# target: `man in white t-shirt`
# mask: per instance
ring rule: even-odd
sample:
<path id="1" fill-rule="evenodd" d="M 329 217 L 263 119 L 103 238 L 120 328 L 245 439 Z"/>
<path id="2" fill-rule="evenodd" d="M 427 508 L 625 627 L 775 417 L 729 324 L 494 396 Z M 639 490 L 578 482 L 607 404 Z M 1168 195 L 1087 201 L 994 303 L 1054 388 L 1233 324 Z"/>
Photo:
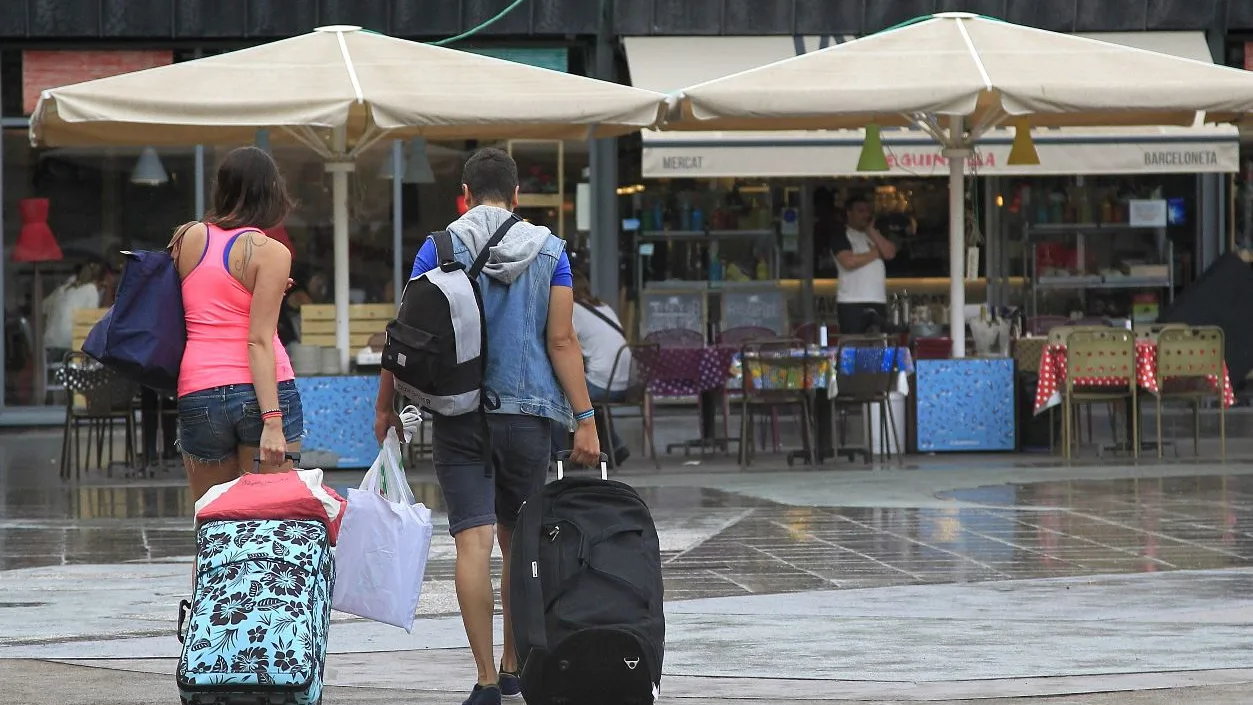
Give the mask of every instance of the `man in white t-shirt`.
<path id="1" fill-rule="evenodd" d="M 847 200 L 845 207 L 847 226 L 844 234 L 835 238 L 832 247 L 838 269 L 837 314 L 840 334 L 864 334 L 874 322 L 881 326 L 886 320 L 886 271 L 884 262 L 895 257 L 896 249 L 892 242 L 882 236 L 874 226 L 874 213 L 870 203 L 864 196 L 853 196 Z"/>

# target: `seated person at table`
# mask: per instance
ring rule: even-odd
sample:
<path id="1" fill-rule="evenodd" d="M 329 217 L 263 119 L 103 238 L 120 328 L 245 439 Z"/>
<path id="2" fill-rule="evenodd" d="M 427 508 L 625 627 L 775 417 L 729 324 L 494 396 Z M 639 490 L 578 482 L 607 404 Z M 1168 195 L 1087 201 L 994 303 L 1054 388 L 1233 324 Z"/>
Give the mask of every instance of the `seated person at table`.
<path id="1" fill-rule="evenodd" d="M 618 355 L 626 340 L 619 318 L 611 306 L 595 297 L 591 290 L 589 279 L 583 271 L 577 269 L 572 272 L 575 305 L 573 313 L 573 325 L 583 353 L 587 386 L 593 404 L 607 402 L 614 403 L 624 401 L 629 384 L 631 361 L 630 350 L 623 351 L 620 361 Z M 603 447 L 607 445 L 604 440 L 612 440 L 615 457 L 615 465 L 619 465 L 629 457 L 629 451 L 615 432 L 610 439 L 605 439 L 605 421 L 598 415 L 597 424 Z M 554 426 L 554 452 L 567 449 L 568 444 L 567 431 Z M 613 369 L 617 360 L 617 370 Z"/>

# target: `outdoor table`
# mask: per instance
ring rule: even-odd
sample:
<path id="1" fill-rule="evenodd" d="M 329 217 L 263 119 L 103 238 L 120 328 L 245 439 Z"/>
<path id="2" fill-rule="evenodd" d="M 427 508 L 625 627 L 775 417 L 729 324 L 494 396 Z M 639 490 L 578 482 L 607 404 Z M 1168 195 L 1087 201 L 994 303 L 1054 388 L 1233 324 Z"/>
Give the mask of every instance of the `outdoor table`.
<path id="1" fill-rule="evenodd" d="M 1045 346 L 1041 357 L 1039 377 L 1035 401 L 1035 413 L 1038 414 L 1061 403 L 1061 393 L 1066 377 L 1066 347 L 1063 343 Z M 1154 340 L 1136 340 L 1135 348 L 1137 386 L 1154 395 L 1158 394 L 1157 365 L 1157 346 Z M 1231 407 L 1235 401 L 1234 390 L 1224 361 L 1223 398 L 1224 407 Z M 1115 378 L 1083 378 L 1075 380 L 1076 385 L 1091 386 L 1118 386 L 1121 382 Z M 1138 398 L 1137 407 L 1127 414 L 1127 439 L 1132 438 L 1132 425 L 1138 416 Z M 1209 375 L 1210 388 L 1214 389 L 1219 381 Z M 1142 449 L 1151 446 L 1142 440 Z"/>
<path id="2" fill-rule="evenodd" d="M 745 368 L 758 389 L 805 389 L 815 392 L 815 402 L 819 399 L 816 390 L 824 390 L 827 401 L 833 401 L 839 394 L 839 377 L 869 372 L 897 372 L 897 377 L 893 391 L 903 395 L 909 395 L 908 375 L 915 370 L 909 347 L 886 348 L 866 347 L 831 347 L 821 348 L 812 345 L 805 348 L 795 348 L 783 351 L 753 352 L 744 361 L 738 351 L 732 359 L 728 388 L 741 388 Z M 815 403 L 816 446 L 818 462 L 836 455 L 831 434 L 832 420 L 831 403 L 821 404 Z M 801 367 L 807 368 L 806 379 L 802 380 Z M 801 358 L 806 358 L 807 366 L 799 365 Z"/>
<path id="3" fill-rule="evenodd" d="M 1066 346 L 1062 344 L 1046 345 L 1041 356 L 1039 379 L 1035 401 L 1035 413 L 1040 413 L 1061 403 L 1061 393 L 1066 377 Z M 1135 346 L 1137 386 L 1155 395 L 1158 391 L 1156 370 L 1157 364 L 1157 344 L 1149 340 L 1137 340 Z M 1235 400 L 1234 391 L 1224 362 L 1223 398 L 1225 407 L 1231 407 Z M 1118 379 L 1104 378 L 1083 378 L 1075 381 L 1077 385 L 1092 386 L 1116 386 L 1120 383 Z M 1212 389 L 1218 382 L 1211 375 L 1209 381 Z"/>
<path id="4" fill-rule="evenodd" d="M 693 448 L 720 447 L 727 449 L 728 439 L 718 439 L 715 427 L 715 410 L 719 395 L 725 395 L 732 358 L 739 352 L 736 348 L 724 346 L 688 347 L 662 347 L 658 349 L 649 388 L 650 394 L 655 398 L 666 398 L 697 397 L 700 420 L 700 437 L 666 447 L 668 452 L 675 447 Z"/>

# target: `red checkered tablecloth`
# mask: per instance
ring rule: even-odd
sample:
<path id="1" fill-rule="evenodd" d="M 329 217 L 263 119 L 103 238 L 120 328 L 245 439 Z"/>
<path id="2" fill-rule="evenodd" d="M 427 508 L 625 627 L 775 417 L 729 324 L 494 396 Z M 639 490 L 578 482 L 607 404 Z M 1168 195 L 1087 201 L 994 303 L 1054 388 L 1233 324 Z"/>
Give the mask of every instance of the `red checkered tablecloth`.
<path id="1" fill-rule="evenodd" d="M 1035 402 L 1035 412 L 1039 413 L 1060 403 L 1062 389 L 1066 375 L 1066 346 L 1058 344 L 1045 346 L 1041 358 L 1039 377 Z M 1152 394 L 1157 394 L 1158 388 L 1156 371 L 1157 363 L 1157 345 L 1151 341 L 1136 341 L 1136 373 L 1138 386 Z M 1085 378 L 1076 380 L 1076 384 L 1087 386 L 1116 386 L 1121 382 L 1115 378 Z M 1234 391 L 1224 363 L 1223 395 L 1226 408 L 1232 406 L 1235 400 Z M 1211 388 L 1218 383 L 1211 375 L 1209 379 Z"/>

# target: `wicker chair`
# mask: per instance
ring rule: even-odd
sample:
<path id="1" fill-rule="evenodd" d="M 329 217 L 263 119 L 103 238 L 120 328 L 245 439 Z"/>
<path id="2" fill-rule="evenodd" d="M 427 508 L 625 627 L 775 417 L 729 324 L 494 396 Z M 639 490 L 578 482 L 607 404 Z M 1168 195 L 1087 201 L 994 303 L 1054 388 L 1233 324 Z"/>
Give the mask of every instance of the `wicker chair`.
<path id="1" fill-rule="evenodd" d="M 610 379 L 617 379 L 619 369 L 629 365 L 628 387 L 620 401 L 611 401 L 605 398 L 592 398 L 592 404 L 599 417 L 604 418 L 607 442 L 614 437 L 612 410 L 618 408 L 638 408 L 642 418 L 644 448 L 653 461 L 656 468 L 661 469 L 654 442 L 653 427 L 652 398 L 648 391 L 660 348 L 658 344 L 643 343 L 623 345 L 616 354 Z M 610 468 L 616 467 L 615 449 L 610 448 L 608 454 Z"/>
<path id="2" fill-rule="evenodd" d="M 1194 453 L 1199 456 L 1200 424 L 1200 405 L 1206 399 L 1217 395 L 1220 424 L 1220 457 L 1225 460 L 1225 409 L 1223 388 L 1225 339 L 1223 330 L 1216 326 L 1163 329 L 1158 337 L 1156 378 L 1158 389 L 1156 406 L 1157 422 L 1158 457 L 1162 458 L 1162 402 L 1167 399 L 1179 399 L 1188 401 L 1192 407 L 1194 424 Z M 1209 381 L 1211 377 L 1218 382 L 1212 386 Z"/>
<path id="3" fill-rule="evenodd" d="M 1076 330 L 1067 336 L 1067 365 L 1063 404 L 1063 434 L 1064 457 L 1070 459 L 1074 408 L 1083 404 L 1104 403 L 1108 404 L 1120 400 L 1128 400 L 1128 413 L 1131 417 L 1131 445 L 1134 458 L 1139 456 L 1139 419 L 1135 417 L 1137 387 L 1134 333 L 1124 329 L 1106 328 L 1099 330 Z M 1108 387 L 1076 387 L 1074 380 L 1085 378 L 1112 378 L 1120 380 L 1120 385 Z"/>
<path id="4" fill-rule="evenodd" d="M 124 461 L 128 467 L 135 464 L 135 439 L 134 400 L 139 390 L 137 385 L 98 363 L 82 352 L 71 352 L 66 354 L 60 373 L 66 392 L 66 412 L 63 433 L 60 473 L 62 479 L 70 479 L 71 456 L 75 480 L 81 478 L 82 467 L 80 459 L 90 463 L 92 439 L 95 435 L 97 465 L 111 474 L 114 461 L 113 436 L 115 422 L 122 421 L 125 435 Z M 85 426 L 87 430 L 87 450 L 85 458 L 80 458 L 80 430 Z M 106 465 L 103 459 L 107 439 L 109 461 Z M 77 404 L 80 397 L 84 400 L 84 405 Z"/>

